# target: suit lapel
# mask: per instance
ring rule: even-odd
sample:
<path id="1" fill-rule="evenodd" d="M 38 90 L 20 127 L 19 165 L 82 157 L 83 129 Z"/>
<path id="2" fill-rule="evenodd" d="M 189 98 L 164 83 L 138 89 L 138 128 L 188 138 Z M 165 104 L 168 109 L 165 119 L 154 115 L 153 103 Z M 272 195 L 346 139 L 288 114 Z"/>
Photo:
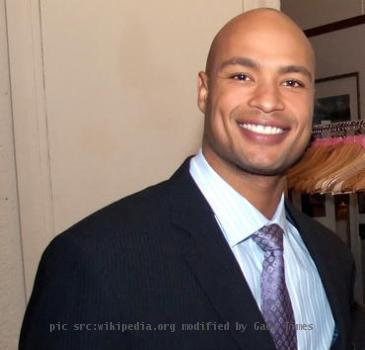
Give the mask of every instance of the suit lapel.
<path id="1" fill-rule="evenodd" d="M 290 216 L 294 221 L 294 223 L 298 230 L 317 268 L 325 290 L 332 312 L 335 322 L 336 329 L 340 335 L 346 333 L 345 325 L 341 310 L 341 300 L 339 300 L 335 285 L 333 281 L 334 276 L 334 272 L 329 270 L 328 265 L 328 261 L 326 261 L 326 250 L 331 249 L 326 245 L 322 244 L 316 232 L 318 232 L 318 227 L 315 227 L 304 215 L 300 213 L 290 204 L 286 202 L 286 209 Z M 345 337 L 339 337 L 342 338 L 337 340 L 331 349 L 344 349 L 345 345 L 341 342 Z"/>
<path id="2" fill-rule="evenodd" d="M 171 221 L 184 235 L 184 246 L 180 247 L 183 251 L 185 259 L 211 303 L 216 310 L 223 322 L 229 322 L 231 334 L 241 349 L 254 348 L 262 350 L 271 350 L 275 348 L 269 332 L 264 330 L 258 331 L 255 326 L 265 323 L 240 268 L 217 223 L 209 205 L 194 182 L 189 173 L 189 160 L 186 160 L 182 167 L 178 170 L 170 180 Z M 237 329 L 237 323 L 247 327 L 244 331 Z"/>

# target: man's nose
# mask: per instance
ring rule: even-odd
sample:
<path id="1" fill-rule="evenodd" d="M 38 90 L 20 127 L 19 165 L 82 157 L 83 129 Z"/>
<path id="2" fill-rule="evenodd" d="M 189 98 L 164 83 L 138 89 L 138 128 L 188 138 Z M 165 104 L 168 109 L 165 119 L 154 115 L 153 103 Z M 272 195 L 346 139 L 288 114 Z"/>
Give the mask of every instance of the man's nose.
<path id="1" fill-rule="evenodd" d="M 254 90 L 252 95 L 248 102 L 249 106 L 260 110 L 267 113 L 284 109 L 284 103 L 281 96 L 280 87 L 273 83 L 262 83 L 258 84 Z"/>

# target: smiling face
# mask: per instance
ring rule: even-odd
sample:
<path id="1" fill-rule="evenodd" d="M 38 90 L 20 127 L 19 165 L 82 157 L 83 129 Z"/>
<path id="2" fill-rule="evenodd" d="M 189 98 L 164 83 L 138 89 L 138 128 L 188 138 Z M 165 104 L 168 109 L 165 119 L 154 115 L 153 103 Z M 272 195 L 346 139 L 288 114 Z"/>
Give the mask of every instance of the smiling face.
<path id="1" fill-rule="evenodd" d="M 207 64 L 207 71 L 199 73 L 198 86 L 198 105 L 205 115 L 203 143 L 203 152 L 208 162 L 217 172 L 225 177 L 237 172 L 269 176 L 282 175 L 303 153 L 310 137 L 313 107 L 314 58 L 310 45 L 301 30 L 284 15 L 275 11 L 256 10 L 239 16 L 224 27 L 213 42 Z"/>

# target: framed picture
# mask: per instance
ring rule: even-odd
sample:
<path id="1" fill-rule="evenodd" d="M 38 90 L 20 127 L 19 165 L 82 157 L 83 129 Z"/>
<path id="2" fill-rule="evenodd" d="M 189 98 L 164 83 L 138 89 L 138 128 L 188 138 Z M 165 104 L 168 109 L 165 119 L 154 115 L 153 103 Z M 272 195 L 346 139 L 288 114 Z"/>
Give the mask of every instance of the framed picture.
<path id="1" fill-rule="evenodd" d="M 350 73 L 317 79 L 315 84 L 316 90 L 314 112 L 313 123 L 314 125 L 327 123 L 354 120 L 360 119 L 361 113 L 360 114 L 359 77 L 359 73 L 357 72 Z"/>

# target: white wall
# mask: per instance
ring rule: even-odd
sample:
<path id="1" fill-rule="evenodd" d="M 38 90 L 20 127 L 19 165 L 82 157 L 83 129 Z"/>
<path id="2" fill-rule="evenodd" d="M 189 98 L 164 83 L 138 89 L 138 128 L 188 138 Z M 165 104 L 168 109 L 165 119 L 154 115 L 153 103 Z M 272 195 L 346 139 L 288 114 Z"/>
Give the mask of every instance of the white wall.
<path id="1" fill-rule="evenodd" d="M 230 17 L 239 13 L 241 9 L 240 1 L 231 1 L 222 6 L 220 1 L 198 0 L 190 3 L 165 0 L 145 2 L 143 6 L 138 2 L 110 0 L 106 8 L 103 0 L 82 2 L 75 8 L 73 1 L 56 0 L 42 2 L 42 10 L 44 41 L 45 81 L 47 96 L 47 113 L 54 212 L 55 231 L 59 232 L 89 213 L 114 200 L 168 177 L 186 156 L 196 151 L 199 146 L 202 121 L 202 117 L 196 107 L 195 89 L 197 72 L 204 68 L 206 53 L 214 32 Z"/>
<path id="2" fill-rule="evenodd" d="M 18 199 L 14 150 L 12 117 L 9 70 L 7 43 L 5 13 L 5 1 L 0 1 L 0 349 L 3 350 L 16 348 L 20 322 L 23 316 L 25 304 L 24 279 L 21 252 L 21 245 L 19 223 Z"/>
<path id="3" fill-rule="evenodd" d="M 216 30 L 229 18 L 241 12 L 242 1 L 232 0 L 223 6 L 219 0 L 202 0 L 172 3 L 167 0 L 141 3 L 129 1 L 110 0 L 107 7 L 102 0 L 79 1 L 75 7 L 75 1 L 55 0 L 38 2 L 34 0 L 25 5 L 22 1 L 8 2 L 9 36 L 14 108 L 15 142 L 17 155 L 21 217 L 27 294 L 29 295 L 40 254 L 53 236 L 95 210 L 121 197 L 168 177 L 183 159 L 198 148 L 202 123 L 202 117 L 196 107 L 195 97 L 196 73 L 203 68 L 209 44 Z"/>

